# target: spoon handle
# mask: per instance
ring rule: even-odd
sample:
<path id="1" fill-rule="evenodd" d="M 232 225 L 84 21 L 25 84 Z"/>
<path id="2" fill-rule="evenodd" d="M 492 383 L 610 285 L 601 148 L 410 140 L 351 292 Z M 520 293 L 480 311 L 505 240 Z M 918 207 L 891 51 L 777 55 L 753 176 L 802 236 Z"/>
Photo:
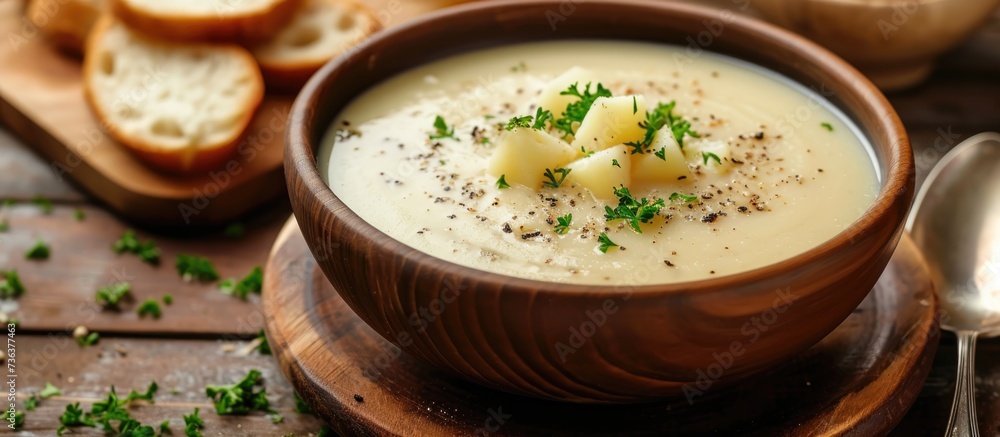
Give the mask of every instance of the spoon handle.
<path id="1" fill-rule="evenodd" d="M 975 395 L 974 366 L 975 346 L 977 333 L 972 331 L 956 331 L 958 343 L 958 357 L 956 389 L 945 437 L 979 437 L 979 432 L 976 412 Z"/>

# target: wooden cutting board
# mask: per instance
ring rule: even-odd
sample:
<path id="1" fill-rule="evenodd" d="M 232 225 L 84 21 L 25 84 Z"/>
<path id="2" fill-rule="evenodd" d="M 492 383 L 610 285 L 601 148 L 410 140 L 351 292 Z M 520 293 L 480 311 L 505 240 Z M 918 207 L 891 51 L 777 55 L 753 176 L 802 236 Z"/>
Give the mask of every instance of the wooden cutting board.
<path id="1" fill-rule="evenodd" d="M 203 175 L 181 176 L 160 172 L 146 166 L 102 131 L 84 99 L 80 60 L 57 52 L 23 16 L 22 1 L 0 0 L 0 120 L 48 160 L 51 168 L 58 176 L 75 182 L 120 215 L 145 226 L 172 227 L 225 223 L 284 194 L 283 161 L 283 135 L 292 96 L 269 96 L 258 112 L 243 149 L 249 152 L 234 156 L 233 165 Z M 373 0 L 367 2 L 387 26 L 395 25 L 453 1 L 443 0 L 402 1 L 398 0 Z"/>

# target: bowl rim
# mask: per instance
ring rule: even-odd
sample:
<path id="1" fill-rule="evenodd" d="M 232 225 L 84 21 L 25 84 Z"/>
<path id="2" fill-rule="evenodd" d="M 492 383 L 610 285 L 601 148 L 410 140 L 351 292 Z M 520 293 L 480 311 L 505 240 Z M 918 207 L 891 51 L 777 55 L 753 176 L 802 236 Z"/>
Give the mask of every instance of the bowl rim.
<path id="1" fill-rule="evenodd" d="M 881 186 L 871 205 L 846 228 L 812 248 L 774 263 L 728 275 L 680 282 L 645 284 L 597 284 L 561 282 L 525 278 L 473 268 L 436 257 L 400 242 L 368 223 L 342 202 L 320 175 L 311 135 L 313 116 L 329 76 L 354 56 L 389 39 L 416 29 L 457 19 L 464 15 L 492 10 L 496 12 L 527 5 L 557 8 L 567 0 L 488 0 L 441 9 L 383 30 L 352 49 L 326 63 L 305 85 L 295 99 L 290 112 L 285 137 L 285 170 L 289 193 L 294 193 L 293 180 L 301 183 L 317 207 L 324 208 L 323 214 L 335 217 L 380 252 L 390 251 L 393 256 L 409 265 L 418 266 L 421 275 L 434 273 L 495 284 L 502 289 L 611 297 L 623 294 L 701 294 L 716 290 L 738 289 L 743 285 L 779 275 L 799 267 L 815 263 L 877 233 L 876 226 L 883 223 L 899 210 L 898 198 L 913 190 L 914 162 L 908 135 L 894 108 L 872 82 L 840 57 L 803 37 L 755 18 L 734 13 L 726 25 L 738 27 L 771 41 L 781 40 L 804 58 L 806 63 L 821 67 L 830 75 L 850 84 L 846 88 L 876 117 L 889 145 L 889 153 L 872 161 L 872 166 L 886 165 Z M 595 3 L 625 8 L 656 8 L 709 18 L 718 16 L 720 9 L 680 2 L 651 0 L 590 0 L 576 7 Z M 862 132 L 874 143 L 872 130 L 859 125 Z M 839 107 L 850 119 L 857 112 Z M 407 67 L 413 68 L 442 58 L 438 57 Z M 903 212 L 908 210 L 911 196 L 906 196 Z M 728 55 L 759 66 L 757 62 Z M 370 88 L 356 91 L 355 98 Z M 457 53 L 467 53 L 477 49 L 466 49 Z"/>

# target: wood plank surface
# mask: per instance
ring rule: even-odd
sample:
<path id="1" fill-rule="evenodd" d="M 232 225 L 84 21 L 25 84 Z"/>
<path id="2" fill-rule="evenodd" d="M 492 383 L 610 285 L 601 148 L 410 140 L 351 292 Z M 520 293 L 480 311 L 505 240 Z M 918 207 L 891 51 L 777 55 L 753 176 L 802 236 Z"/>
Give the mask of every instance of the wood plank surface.
<path id="1" fill-rule="evenodd" d="M 99 332 L 140 334 L 254 334 L 263 327 L 263 318 L 259 308 L 259 296 L 253 294 L 246 302 L 217 290 L 217 283 L 184 282 L 174 267 L 175 255 L 181 253 L 202 256 L 212 260 L 222 278 L 243 278 L 256 266 L 262 266 L 283 219 L 291 213 L 287 205 L 279 205 L 271 212 L 247 223 L 245 235 L 238 238 L 228 238 L 220 231 L 183 236 L 152 235 L 139 231 L 139 240 L 153 239 L 162 251 L 160 266 L 151 266 L 132 254 L 116 254 L 110 247 L 129 226 L 101 208 L 88 205 L 77 206 L 56 205 L 49 216 L 34 204 L 17 204 L 0 212 L 8 218 L 10 230 L 0 235 L 0 270 L 17 269 L 27 291 L 8 312 L 22 322 L 22 329 L 34 331 L 70 331 L 79 324 Z M 94 302 L 95 290 L 123 280 L 132 283 L 132 299 L 120 305 L 121 312 L 104 310 Z M 139 318 L 135 312 L 140 302 L 149 298 L 161 299 L 164 294 L 173 295 L 173 305 L 163 307 L 161 319 Z M 39 239 L 48 243 L 51 249 L 50 259 L 44 261 L 26 260 L 23 255 Z M 81 209 L 87 217 L 81 222 L 74 218 L 75 209 Z"/>
<path id="2" fill-rule="evenodd" d="M 47 381 L 62 389 L 62 395 L 42 400 L 37 410 L 27 412 L 23 435 L 51 435 L 59 425 L 58 419 L 69 403 L 80 402 L 83 409 L 89 411 L 91 404 L 104 399 L 113 384 L 118 395 L 125 396 L 131 388 L 141 392 L 154 380 L 160 386 L 154 404 L 138 405 L 129 409 L 130 414 L 142 423 L 156 427 L 164 420 L 170 420 L 173 435 L 184 435 L 182 415 L 191 414 L 197 406 L 205 423 L 204 436 L 271 436 L 293 434 L 300 436 L 317 435 L 323 423 L 314 416 L 294 413 L 293 392 L 271 356 L 263 356 L 254 351 L 241 355 L 249 343 L 202 340 L 161 340 L 155 341 L 106 337 L 96 346 L 82 348 L 64 336 L 16 335 L 18 408 L 29 394 L 39 391 Z M 261 370 L 270 405 L 284 417 L 281 423 L 275 425 L 266 414 L 258 412 L 247 416 L 218 416 L 204 391 L 206 385 L 235 383 L 251 369 Z M 98 428 L 76 427 L 68 435 L 104 435 Z"/>

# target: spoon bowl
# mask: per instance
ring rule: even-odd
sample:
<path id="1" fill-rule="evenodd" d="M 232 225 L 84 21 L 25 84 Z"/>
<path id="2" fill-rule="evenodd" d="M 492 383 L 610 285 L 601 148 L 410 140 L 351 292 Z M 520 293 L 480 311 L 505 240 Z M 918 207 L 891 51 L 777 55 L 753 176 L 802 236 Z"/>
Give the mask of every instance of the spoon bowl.
<path id="1" fill-rule="evenodd" d="M 1000 333 L 1000 133 L 984 133 L 970 138 L 949 152 L 931 171 L 918 194 L 906 227 L 925 256 L 942 304 L 941 326 L 957 334 L 959 355 L 956 390 L 946 436 L 978 436 L 974 389 L 974 365 L 975 341 L 978 336 L 993 336 Z"/>

